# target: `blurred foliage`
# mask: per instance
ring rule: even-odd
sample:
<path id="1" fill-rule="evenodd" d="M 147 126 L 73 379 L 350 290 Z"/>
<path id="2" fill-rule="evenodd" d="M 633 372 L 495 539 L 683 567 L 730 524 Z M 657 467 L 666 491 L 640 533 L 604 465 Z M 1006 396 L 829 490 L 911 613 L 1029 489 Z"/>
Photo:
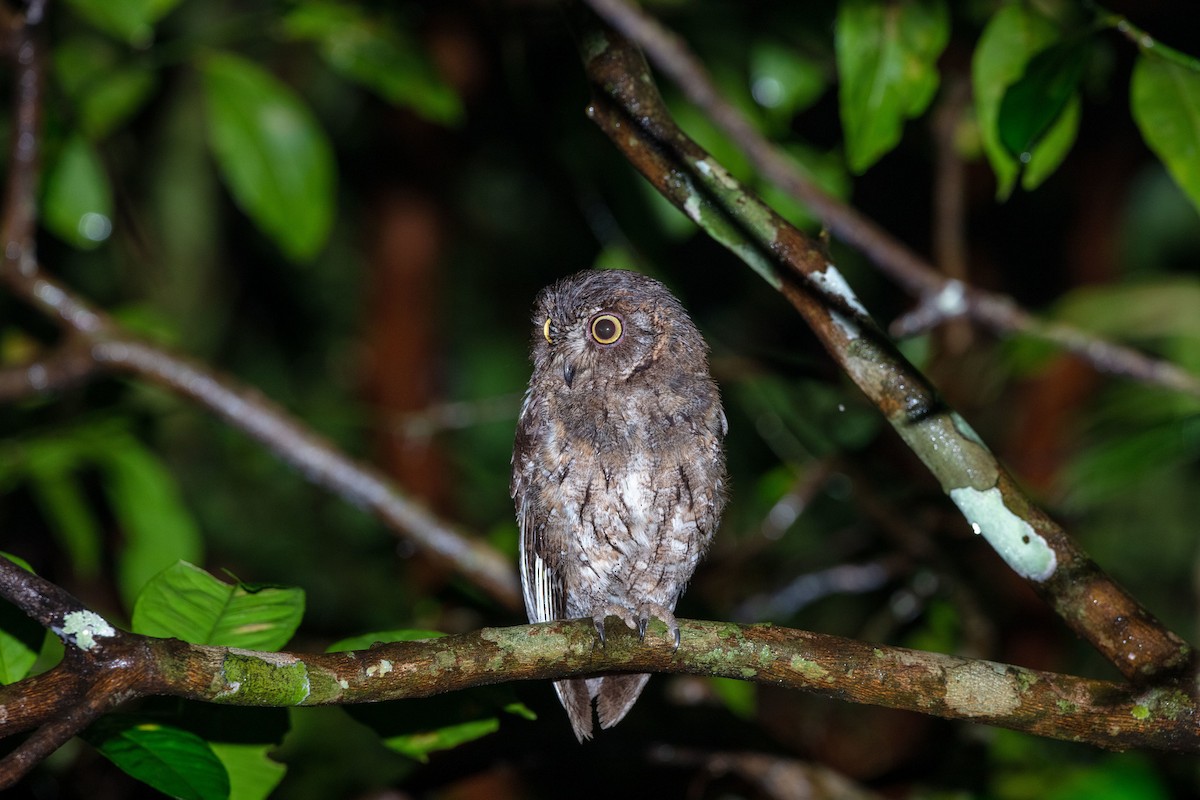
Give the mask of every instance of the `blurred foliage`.
<path id="1" fill-rule="evenodd" d="M 586 120 L 587 88 L 567 25 L 552 3 L 75 0 L 50 6 L 39 256 L 44 265 L 134 329 L 250 382 L 353 455 L 377 461 L 440 511 L 515 557 L 517 532 L 507 491 L 512 431 L 527 373 L 528 307 L 541 285 L 587 265 L 636 267 L 669 282 L 707 334 L 730 421 L 731 504 L 712 552 L 680 606 L 681 616 L 752 619 L 1107 678 L 1115 676 L 1001 567 L 862 397 L 842 377 L 785 302 L 654 193 Z M 955 200 L 966 218 L 971 282 L 1008 293 L 1036 312 L 1145 349 L 1200 373 L 1200 73 L 1193 59 L 1200 19 L 1184 5 L 849 0 L 808 3 L 699 1 L 644 3 L 695 48 L 724 93 L 818 182 L 924 253 L 940 225 L 930 191 L 938 159 L 930 127 L 952 83 L 969 83 L 973 95 L 955 134 L 969 189 Z M 988 729 L 830 704 L 748 683 L 658 677 L 627 721 L 580 748 L 548 686 L 535 684 L 355 709 L 259 710 L 148 700 L 100 722 L 81 737 L 118 767 L 68 746 L 29 779 L 50 797 L 158 796 L 119 770 L 174 796 L 330 798 L 398 791 L 410 796 L 764 797 L 760 790 L 648 751 L 657 742 L 704 752 L 767 752 L 823 763 L 891 797 L 1186 797 L 1197 790 L 1194 763 L 1165 757 L 1105 754 Z M 191 641 L 321 651 L 522 621 L 199 408 L 133 379 L 109 379 L 0 406 L 0 545 L 122 626 Z M 1180 633 L 1195 640 L 1200 409 L 1192 398 L 1092 372 L 1035 341 L 970 335 L 965 348 L 937 331 L 901 345 L 1097 561 Z M 755 177 L 745 157 L 668 83 L 660 87 L 684 129 L 796 224 L 819 231 L 807 209 Z M 56 640 L 0 606 L 0 680 L 47 670 L 62 654 Z M 25 364 L 56 343 L 54 326 L 0 294 L 0 367 Z M 866 306 L 883 321 L 912 305 L 858 255 L 832 241 L 832 255 Z"/>

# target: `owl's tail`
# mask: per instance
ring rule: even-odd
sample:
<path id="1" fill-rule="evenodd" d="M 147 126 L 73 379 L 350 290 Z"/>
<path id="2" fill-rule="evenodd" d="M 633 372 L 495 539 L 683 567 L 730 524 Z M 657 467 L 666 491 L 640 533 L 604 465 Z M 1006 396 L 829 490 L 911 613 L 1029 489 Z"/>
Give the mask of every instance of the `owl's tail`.
<path id="1" fill-rule="evenodd" d="M 593 729 L 593 720 L 591 698 L 588 686 L 588 681 L 584 679 L 572 679 L 574 680 L 559 681 L 552 683 L 560 700 L 566 711 L 575 734 L 580 742 L 591 738 Z"/>
<path id="2" fill-rule="evenodd" d="M 596 710 L 601 727 L 607 729 L 621 721 L 639 697 L 649 678 L 649 674 L 629 674 L 587 679 L 577 679 L 554 682 L 554 687 L 566 711 L 574 731 L 580 742 L 591 738 L 593 730 L 592 699 L 596 699 Z"/>

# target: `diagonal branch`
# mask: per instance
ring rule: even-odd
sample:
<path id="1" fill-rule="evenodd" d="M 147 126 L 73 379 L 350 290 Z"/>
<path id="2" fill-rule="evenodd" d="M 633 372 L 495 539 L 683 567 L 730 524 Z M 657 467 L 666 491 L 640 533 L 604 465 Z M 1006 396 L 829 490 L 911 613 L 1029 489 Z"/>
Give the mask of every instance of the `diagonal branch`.
<path id="1" fill-rule="evenodd" d="M 1200 397 L 1200 377 L 1168 362 L 1095 336 L 1066 324 L 1042 321 L 1020 308 L 1011 298 L 972 287 L 945 276 L 869 218 L 822 190 L 781 151 L 769 143 L 729 101 L 720 94 L 703 65 L 678 36 L 625 0 L 585 0 L 602 18 L 645 51 L 647 55 L 745 154 L 761 176 L 808 206 L 831 233 L 870 257 L 882 271 L 920 301 L 922 308 L 941 311 L 938 321 L 963 314 L 1000 334 L 1020 333 L 1042 339 L 1085 359 L 1098 369 Z"/>
<path id="2" fill-rule="evenodd" d="M 665 196 L 720 243 L 740 257 L 792 303 L 832 355 L 934 475 L 974 529 L 1077 632 L 1128 678 L 1147 681 L 1194 667 L 1192 649 L 1100 570 L 1057 524 L 1033 504 L 968 424 L 939 398 L 925 377 L 902 357 L 887 337 L 878 329 L 819 245 L 775 214 L 675 125 L 657 92 L 644 59 L 635 46 L 578 5 L 574 6 L 585 66 L 594 93 L 587 112 L 638 170 Z"/>

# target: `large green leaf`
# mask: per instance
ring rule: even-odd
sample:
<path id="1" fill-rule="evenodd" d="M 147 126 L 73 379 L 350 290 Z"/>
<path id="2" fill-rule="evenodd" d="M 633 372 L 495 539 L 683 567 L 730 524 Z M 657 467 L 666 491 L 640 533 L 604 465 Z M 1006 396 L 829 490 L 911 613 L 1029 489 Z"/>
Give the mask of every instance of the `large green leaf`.
<path id="1" fill-rule="evenodd" d="M 95 457 L 104 474 L 104 486 L 124 536 L 123 545 L 117 556 L 119 588 L 127 605 L 132 605 L 144 585 L 164 569 L 180 560 L 200 560 L 203 553 L 203 542 L 199 529 L 181 497 L 173 477 L 164 464 L 133 437 L 123 433 L 113 438 L 106 448 L 96 453 Z"/>
<path id="2" fill-rule="evenodd" d="M 1184 63 L 1157 55 L 1157 49 L 1142 52 L 1134 67 L 1131 86 L 1132 114 L 1146 142 L 1164 164 L 1171 176 L 1200 211 L 1200 72 Z"/>
<path id="3" fill-rule="evenodd" d="M 248 60 L 226 54 L 207 57 L 203 69 L 207 106 L 207 130 L 210 143 L 223 178 L 240 206 L 286 255 L 297 260 L 311 259 L 326 242 L 333 219 L 335 172 L 333 155 L 327 137 L 307 107 L 289 88 Z"/>
<path id="4" fill-rule="evenodd" d="M 148 583 L 134 606 L 132 627 L 135 632 L 156 637 L 175 637 L 193 643 L 272 651 L 281 649 L 291 639 L 304 613 L 304 592 L 298 588 L 276 587 L 251 588 L 244 584 L 229 585 L 190 563 L 180 562 L 165 570 Z"/>
<path id="5" fill-rule="evenodd" d="M 1025 189 L 1034 189 L 1058 167 L 1074 142 L 1079 123 L 1079 99 L 1074 92 L 1068 99 L 1064 109 L 1032 146 L 1024 164 L 1010 153 L 1001 141 L 999 123 L 1002 104 L 1009 87 L 1018 82 L 1035 55 L 1051 46 L 1059 37 L 1058 30 L 1052 22 L 1020 3 L 1011 3 L 997 12 L 985 28 L 973 56 L 972 75 L 976 111 L 985 153 L 997 179 L 997 196 L 1003 199 L 1010 195 L 1019 174 Z"/>
<path id="6" fill-rule="evenodd" d="M 323 58 L 337 72 L 375 92 L 389 102 L 408 107 L 428 120 L 444 124 L 456 124 L 462 119 L 463 110 L 458 95 L 437 74 L 414 40 L 401 28 L 368 18 L 356 5 L 319 1 L 300 4 L 284 18 L 285 31 L 293 38 L 316 42 Z"/>
<path id="7" fill-rule="evenodd" d="M 113 203 L 110 182 L 99 156 L 90 143 L 80 136 L 72 136 L 65 142 L 48 171 L 43 200 L 43 213 L 45 224 L 53 233 L 74 246 L 85 249 L 94 248 L 109 238 L 112 230 Z"/>
<path id="8" fill-rule="evenodd" d="M 36 661 L 46 636 L 47 631 L 10 603 L 0 601 L 0 684 L 11 684 L 27 676 Z M 28 563 L 16 556 L 6 553 L 0 553 L 0 558 L 6 558 L 27 570 L 32 571 Z"/>
<path id="9" fill-rule="evenodd" d="M 143 46 L 150 42 L 154 34 L 154 25 L 178 4 L 180 0 L 68 0 L 68 4 L 98 28 L 131 44 Z"/>
<path id="10" fill-rule="evenodd" d="M 843 0 L 838 9 L 836 36 L 836 54 L 840 83 L 839 96 L 841 117 L 845 135 L 847 160 L 852 173 L 862 173 L 899 142 L 905 121 L 922 113 L 934 96 L 939 80 L 935 63 L 949 40 L 949 14 L 944 0 L 901 0 L 887 4 L 870 0 Z"/>
<path id="11" fill-rule="evenodd" d="M 124 717 L 107 717 L 89 728 L 83 737 L 123 771 L 169 796 L 191 800 L 226 800 L 230 795 L 230 780 L 225 768 L 206 741 L 192 733 L 174 727 L 139 721 Z"/>

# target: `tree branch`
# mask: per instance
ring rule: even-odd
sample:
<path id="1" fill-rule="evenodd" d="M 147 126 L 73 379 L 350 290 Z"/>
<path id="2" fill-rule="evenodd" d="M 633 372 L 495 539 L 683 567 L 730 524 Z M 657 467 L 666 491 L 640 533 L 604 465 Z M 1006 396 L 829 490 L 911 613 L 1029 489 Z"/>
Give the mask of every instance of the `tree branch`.
<path id="1" fill-rule="evenodd" d="M 420 697 L 515 680 L 546 680 L 614 672 L 660 672 L 729 677 L 808 691 L 826 697 L 999 726 L 1116 750 L 1134 747 L 1200 753 L 1197 704 L 1184 681 L 1143 688 L 770 626 L 681 620 L 682 639 L 677 650 L 662 624 L 655 621 L 645 642 L 624 626 L 611 624 L 604 647 L 599 647 L 591 619 L 483 630 L 424 641 L 382 644 L 367 650 L 324 654 L 258 652 L 157 639 L 116 630 L 65 591 L 5 559 L 0 559 L 0 595 L 58 634 L 67 648 L 63 662 L 49 672 L 0 688 L 0 738 L 36 727 L 34 734 L 0 762 L 0 788 L 11 786 L 41 759 L 104 712 L 134 697 L 173 696 L 228 705 L 275 707 L 353 704 Z"/>
<path id="2" fill-rule="evenodd" d="M 720 243 L 740 257 L 792 303 L 838 363 L 882 413 L 905 442 L 926 465 L 975 530 L 1080 635 L 1088 641 L 1128 678 L 1149 681 L 1195 668 L 1193 650 L 1108 577 L 1056 524 L 1030 501 L 969 425 L 939 398 L 924 376 L 905 360 L 873 322 L 819 245 L 774 213 L 675 125 L 657 92 L 644 59 L 634 45 L 577 4 L 572 6 L 581 37 L 581 50 L 593 92 L 588 114 L 651 184 Z M 606 0 L 599 6 L 608 10 L 613 4 Z"/>
<path id="3" fill-rule="evenodd" d="M 717 89 L 701 63 L 683 41 L 653 18 L 623 0 L 583 0 L 618 31 L 644 50 L 648 56 L 744 153 L 759 173 L 773 184 L 805 204 L 834 235 L 867 255 L 881 270 L 919 300 L 922 306 L 938 309 L 942 320 L 963 314 L 998 333 L 1019 333 L 1048 341 L 1083 358 L 1101 371 L 1125 376 L 1200 397 L 1200 377 L 1169 362 L 1150 357 L 1134 349 L 1105 340 L 1064 324 L 1041 321 L 1019 308 L 1011 298 L 977 289 L 940 273 L 935 268 L 860 212 L 826 193 L 794 165 L 787 155 L 769 143 Z M 938 321 L 926 310 L 924 324 Z"/>

